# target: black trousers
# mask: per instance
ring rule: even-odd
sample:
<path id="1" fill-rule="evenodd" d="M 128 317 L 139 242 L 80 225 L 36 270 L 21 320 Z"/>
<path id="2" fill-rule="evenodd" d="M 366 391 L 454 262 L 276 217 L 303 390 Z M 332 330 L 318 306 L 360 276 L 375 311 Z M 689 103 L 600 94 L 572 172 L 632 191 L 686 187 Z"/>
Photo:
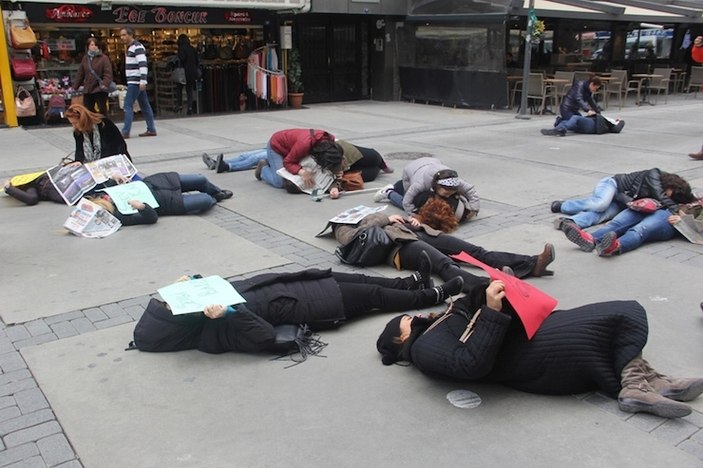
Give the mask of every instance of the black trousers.
<path id="1" fill-rule="evenodd" d="M 517 277 L 522 278 L 530 275 L 536 264 L 537 260 L 537 256 L 531 256 L 500 251 L 488 251 L 481 247 L 447 234 L 441 234 L 435 237 L 421 231 L 417 233 L 418 238 L 435 248 L 445 255 L 453 255 L 464 251 L 473 257 L 490 266 L 499 269 L 505 266 L 509 266 L 514 272 Z"/>
<path id="2" fill-rule="evenodd" d="M 351 318 L 366 314 L 374 310 L 382 312 L 399 312 L 426 308 L 436 303 L 436 293 L 434 289 L 420 290 L 413 290 L 407 289 L 415 284 L 413 277 L 401 278 L 387 278 L 337 272 L 331 273 L 339 286 L 342 296 L 345 318 Z"/>
<path id="3" fill-rule="evenodd" d="M 195 81 L 188 81 L 185 85 L 178 83 L 176 84 L 175 103 L 175 109 L 180 110 L 182 106 L 182 92 L 185 87 L 186 95 L 187 109 L 192 112 L 193 106 L 193 92 L 195 88 Z"/>
<path id="4" fill-rule="evenodd" d="M 385 168 L 386 164 L 379 152 L 371 148 L 367 148 L 356 145 L 354 145 L 361 153 L 363 157 L 352 165 L 351 164 L 350 171 L 361 171 L 363 182 L 369 182 L 376 179 L 381 169 Z"/>
<path id="5" fill-rule="evenodd" d="M 105 92 L 98 92 L 96 93 L 87 93 L 83 95 L 83 102 L 85 107 L 92 112 L 94 112 L 96 104 L 98 108 L 98 112 L 103 115 L 107 115 L 107 102 L 108 94 Z"/>

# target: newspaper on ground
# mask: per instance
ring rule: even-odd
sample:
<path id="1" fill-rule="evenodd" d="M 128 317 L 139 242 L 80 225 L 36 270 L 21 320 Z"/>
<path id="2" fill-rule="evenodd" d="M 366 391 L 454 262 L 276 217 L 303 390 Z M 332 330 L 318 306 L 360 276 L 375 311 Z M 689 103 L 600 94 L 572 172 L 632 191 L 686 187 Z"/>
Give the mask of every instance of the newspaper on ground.
<path id="1" fill-rule="evenodd" d="M 697 244 L 703 244 L 703 234 L 696 229 L 695 220 L 692 216 L 682 216 L 680 221 L 672 225 L 678 230 L 686 239 L 692 243 Z"/>
<path id="2" fill-rule="evenodd" d="M 149 205 L 153 208 L 157 208 L 160 206 L 153 194 L 146 184 L 140 180 L 101 189 L 100 190 L 105 192 L 109 195 L 119 212 L 126 215 L 137 213 L 138 211 L 129 204 L 129 200 L 137 200 Z"/>
<path id="3" fill-rule="evenodd" d="M 319 192 L 326 192 L 330 187 L 334 181 L 334 177 L 330 170 L 322 169 L 309 155 L 300 161 L 301 168 L 314 173 L 314 184 L 311 188 L 305 185 L 301 176 L 291 173 L 284 167 L 277 170 L 277 174 L 283 178 L 289 180 L 305 193 L 312 194 L 316 188 Z"/>
<path id="4" fill-rule="evenodd" d="M 118 230 L 121 226 L 120 221 L 106 210 L 99 205 L 83 198 L 72 210 L 67 220 L 65 221 L 64 226 L 68 231 L 80 237 L 89 238 L 101 238 L 112 234 Z"/>
<path id="5" fill-rule="evenodd" d="M 316 235 L 316 237 L 322 236 L 332 224 L 357 224 L 364 218 L 369 215 L 375 213 L 385 210 L 387 205 L 383 205 L 378 207 L 370 207 L 363 205 L 359 205 L 357 206 L 346 210 L 338 214 L 329 220 L 325 228 Z"/>
<path id="6" fill-rule="evenodd" d="M 79 201 L 83 195 L 99 184 L 103 183 L 114 176 L 130 179 L 137 173 L 136 169 L 125 155 L 116 155 L 80 165 L 54 166 L 47 171 L 51 182 L 68 205 L 73 205 Z"/>
<path id="7" fill-rule="evenodd" d="M 163 287 L 157 290 L 163 300 L 169 305 L 173 315 L 178 315 L 203 311 L 207 305 L 220 305 L 227 306 L 247 302 L 235 289 L 231 283 L 219 276 L 214 275 L 208 277 L 179 282 Z"/>

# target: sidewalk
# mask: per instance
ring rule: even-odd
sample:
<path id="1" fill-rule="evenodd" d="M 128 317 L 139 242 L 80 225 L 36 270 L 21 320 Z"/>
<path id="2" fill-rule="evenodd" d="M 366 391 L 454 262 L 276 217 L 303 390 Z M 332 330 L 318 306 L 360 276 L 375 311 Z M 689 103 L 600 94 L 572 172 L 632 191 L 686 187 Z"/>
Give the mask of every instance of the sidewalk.
<path id="1" fill-rule="evenodd" d="M 558 299 L 560 308 L 613 299 L 637 299 L 649 311 L 650 337 L 644 355 L 658 369 L 676 375 L 702 375 L 703 314 L 699 308 L 703 249 L 682 239 L 648 245 L 618 258 L 606 259 L 581 252 L 552 226 L 551 200 L 586 194 L 602 176 L 653 167 L 683 175 L 697 190 L 703 190 L 703 163 L 687 158 L 701 146 L 700 125 L 692 117 L 700 113 L 703 101 L 674 94 L 666 105 L 631 107 L 606 113 L 626 120 L 623 134 L 544 137 L 538 130 L 552 125 L 553 116 L 516 120 L 512 111 L 476 111 L 405 103 L 357 102 L 315 105 L 307 109 L 156 121 L 159 137 L 127 140 L 135 164 L 141 172 L 201 172 L 236 195 L 202 216 L 162 218 L 155 226 L 129 227 L 104 240 L 78 239 L 60 229 L 70 209 L 46 203 L 26 208 L 0 195 L 3 222 L 0 346 L 0 466 L 120 467 L 327 466 L 477 466 L 700 466 L 703 461 L 703 398 L 693 402 L 694 414 L 676 421 L 619 412 L 616 402 L 597 393 L 562 397 L 530 395 L 499 386 L 428 379 L 412 368 L 382 366 L 374 343 L 388 316 L 371 316 L 322 335 L 326 355 L 289 369 L 265 356 L 233 354 L 214 356 L 194 351 L 160 354 L 123 351 L 146 304 L 155 290 L 186 272 L 240 278 L 266 271 L 291 271 L 309 267 L 344 269 L 332 254 L 335 242 L 313 237 L 332 215 L 352 206 L 372 203 L 372 190 L 318 203 L 273 189 L 255 180 L 252 171 L 222 174 L 207 171 L 199 156 L 204 152 L 234 154 L 263 146 L 272 132 L 288 127 L 323 128 L 341 138 L 380 150 L 397 171 L 367 185 L 379 188 L 400 178 L 403 166 L 419 153 L 433 153 L 475 185 L 481 197 L 481 214 L 455 234 L 490 249 L 537 254 L 546 241 L 556 244 L 555 276 L 529 281 Z M 28 130 L 0 128 L 0 178 L 54 165 L 75 146 L 69 127 Z M 445 395 L 459 388 L 477 393 L 483 402 L 472 410 L 451 406 Z M 395 276 L 387 266 L 372 271 Z M 138 120 L 132 133 L 140 133 L 144 124 Z"/>

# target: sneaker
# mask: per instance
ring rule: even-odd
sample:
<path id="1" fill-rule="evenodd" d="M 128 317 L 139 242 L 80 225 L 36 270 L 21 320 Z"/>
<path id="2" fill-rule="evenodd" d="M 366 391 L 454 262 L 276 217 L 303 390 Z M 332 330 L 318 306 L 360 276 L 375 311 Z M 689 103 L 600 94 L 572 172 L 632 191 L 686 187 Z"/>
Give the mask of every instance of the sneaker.
<path id="1" fill-rule="evenodd" d="M 146 132 L 139 134 L 139 137 L 148 137 L 157 136 L 157 132 L 155 131 L 151 131 L 147 130 Z"/>
<path id="2" fill-rule="evenodd" d="M 268 161 L 265 159 L 261 159 L 263 160 L 259 160 L 255 168 L 255 172 L 254 174 L 256 179 L 260 181 L 262 180 L 261 172 L 262 172 L 263 167 L 268 166 Z"/>
<path id="3" fill-rule="evenodd" d="M 464 282 L 463 277 L 457 276 L 439 286 L 433 287 L 436 297 L 436 304 L 439 304 L 445 301 L 452 296 L 456 295 L 462 292 Z"/>
<path id="4" fill-rule="evenodd" d="M 595 248 L 599 256 L 610 256 L 618 254 L 620 249 L 620 243 L 615 232 L 608 232 L 601 240 Z"/>
<path id="5" fill-rule="evenodd" d="M 560 218 L 556 218 L 553 222 L 554 229 L 558 230 L 562 230 L 562 227 L 565 222 L 574 222 L 570 219 L 565 217 L 558 217 Z"/>
<path id="6" fill-rule="evenodd" d="M 202 161 L 204 162 L 208 169 L 213 170 L 215 169 L 216 165 L 216 161 L 212 158 L 206 153 L 202 153 Z"/>
<path id="7" fill-rule="evenodd" d="M 625 122 L 623 120 L 619 120 L 617 124 L 614 125 L 612 132 L 616 133 L 620 133 L 624 127 L 625 126 Z"/>
<path id="8" fill-rule="evenodd" d="M 222 153 L 218 155 L 216 162 L 216 171 L 219 175 L 219 173 L 229 172 L 230 168 L 228 164 L 224 162 L 223 158 L 223 154 Z"/>
<path id="9" fill-rule="evenodd" d="M 393 189 L 394 186 L 391 184 L 389 184 L 376 192 L 373 198 L 374 202 L 379 203 L 385 202 L 389 202 L 389 193 L 394 190 Z"/>
<path id="10" fill-rule="evenodd" d="M 562 222 L 561 230 L 564 232 L 568 240 L 578 245 L 581 250 L 585 252 L 590 252 L 594 250 L 595 246 L 595 242 L 591 234 L 583 230 L 574 223 L 572 222 Z"/>
<path id="11" fill-rule="evenodd" d="M 219 202 L 233 197 L 233 192 L 229 190 L 223 189 L 222 189 L 214 195 L 214 197 L 218 203 Z"/>
<path id="12" fill-rule="evenodd" d="M 561 208 L 563 201 L 561 200 L 556 200 L 551 203 L 550 209 L 552 213 L 559 213 L 561 212 Z"/>
<path id="13" fill-rule="evenodd" d="M 558 136 L 563 137 L 566 135 L 566 131 L 560 129 L 554 128 L 550 129 L 541 129 L 540 131 L 542 135 L 551 136 Z"/>

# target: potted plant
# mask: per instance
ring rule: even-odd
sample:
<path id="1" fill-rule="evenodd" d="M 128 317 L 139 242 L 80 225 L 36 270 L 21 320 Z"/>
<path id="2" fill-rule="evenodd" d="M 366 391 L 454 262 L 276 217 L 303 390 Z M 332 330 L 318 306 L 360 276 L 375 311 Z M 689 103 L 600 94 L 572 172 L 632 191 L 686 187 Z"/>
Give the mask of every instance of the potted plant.
<path id="1" fill-rule="evenodd" d="M 300 59 L 300 55 L 297 49 L 291 49 L 288 57 L 287 68 L 287 77 L 288 89 L 289 103 L 292 108 L 302 108 L 303 94 L 302 72 Z"/>

